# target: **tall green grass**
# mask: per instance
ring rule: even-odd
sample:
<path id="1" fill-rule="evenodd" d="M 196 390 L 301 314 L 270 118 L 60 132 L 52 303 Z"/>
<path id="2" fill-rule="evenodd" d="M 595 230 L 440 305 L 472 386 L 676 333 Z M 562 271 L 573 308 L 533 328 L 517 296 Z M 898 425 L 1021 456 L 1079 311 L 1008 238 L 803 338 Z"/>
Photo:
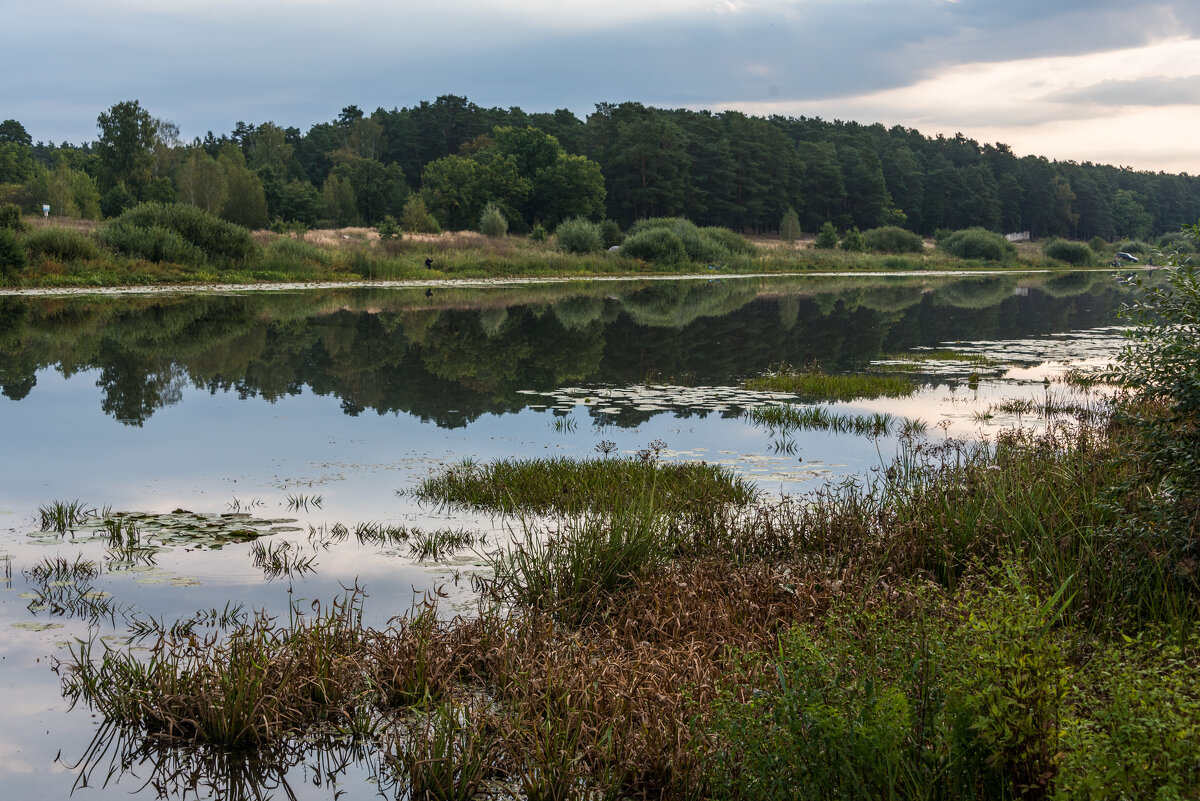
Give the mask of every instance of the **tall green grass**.
<path id="1" fill-rule="evenodd" d="M 793 393 L 807 400 L 826 401 L 886 397 L 904 397 L 913 393 L 916 389 L 915 383 L 906 377 L 863 374 L 832 374 L 816 371 L 796 371 L 784 370 L 777 373 L 747 380 L 742 384 L 750 390 Z"/>

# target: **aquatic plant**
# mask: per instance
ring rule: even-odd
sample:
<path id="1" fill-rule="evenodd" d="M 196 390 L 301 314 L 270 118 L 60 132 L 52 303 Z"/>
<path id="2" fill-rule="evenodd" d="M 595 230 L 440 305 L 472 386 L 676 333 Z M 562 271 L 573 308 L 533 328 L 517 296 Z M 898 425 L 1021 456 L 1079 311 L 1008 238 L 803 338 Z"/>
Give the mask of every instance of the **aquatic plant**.
<path id="1" fill-rule="evenodd" d="M 252 543 L 250 550 L 254 566 L 260 568 L 268 580 L 284 576 L 290 578 L 316 572 L 316 554 L 305 555 L 292 543 L 287 541 L 265 542 L 260 540 Z"/>
<path id="2" fill-rule="evenodd" d="M 301 510 L 308 511 L 310 506 L 317 509 L 321 508 L 323 504 L 323 495 L 309 495 L 302 493 L 293 494 L 289 493 L 286 497 L 286 502 L 287 508 L 291 511 L 297 511 Z"/>
<path id="3" fill-rule="evenodd" d="M 823 407 L 800 407 L 792 405 L 755 406 L 743 413 L 745 419 L 754 424 L 763 426 L 775 434 L 800 430 L 820 430 L 869 436 L 887 436 L 898 423 L 907 430 L 913 431 L 918 426 L 916 422 L 905 419 L 899 421 L 887 413 L 876 413 L 869 415 L 858 415 L 833 412 Z"/>
<path id="4" fill-rule="evenodd" d="M 96 515 L 96 509 L 91 507 L 79 500 L 69 501 L 60 501 L 56 500 L 38 507 L 38 513 L 41 528 L 46 531 L 53 531 L 63 534 L 80 526 Z"/>
<path id="5" fill-rule="evenodd" d="M 850 400 L 858 398 L 903 397 L 912 394 L 917 386 L 907 377 L 864 374 L 831 374 L 815 371 L 798 372 L 784 369 L 778 372 L 744 381 L 743 386 L 748 389 L 759 391 L 792 393 L 809 400 Z"/>
<path id="6" fill-rule="evenodd" d="M 653 494 L 659 507 L 668 512 L 699 511 L 707 505 L 744 505 L 753 500 L 757 492 L 750 483 L 726 468 L 701 462 L 662 463 L 650 458 L 618 459 L 575 459 L 560 457 L 495 461 L 489 465 L 455 465 L 424 480 L 409 492 L 421 500 L 507 513 L 556 511 L 571 512 L 617 508 L 642 494 Z"/>

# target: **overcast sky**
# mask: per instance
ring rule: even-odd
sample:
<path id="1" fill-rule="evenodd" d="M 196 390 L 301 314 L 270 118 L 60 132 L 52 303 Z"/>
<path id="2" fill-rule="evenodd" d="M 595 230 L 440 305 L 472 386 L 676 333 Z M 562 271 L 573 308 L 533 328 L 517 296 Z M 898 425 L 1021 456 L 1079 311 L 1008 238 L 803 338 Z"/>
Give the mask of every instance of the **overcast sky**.
<path id="1" fill-rule="evenodd" d="M 984 142 L 1006 142 L 1018 153 L 1200 174 L 1200 0 L 592 0 L 460 0 L 414 3 L 401 0 L 0 0 L 0 117 L 20 120 L 36 140 L 93 140 L 96 116 L 115 102 L 137 98 L 153 115 L 179 124 L 185 137 L 230 131 L 237 120 L 307 127 L 333 118 L 349 103 L 367 111 L 411 105 L 452 92 L 485 106 L 518 106 L 530 112 L 567 107 L 583 118 L 600 102 L 637 101 L 651 105 L 903 124 L 927 134 L 962 132 Z"/>

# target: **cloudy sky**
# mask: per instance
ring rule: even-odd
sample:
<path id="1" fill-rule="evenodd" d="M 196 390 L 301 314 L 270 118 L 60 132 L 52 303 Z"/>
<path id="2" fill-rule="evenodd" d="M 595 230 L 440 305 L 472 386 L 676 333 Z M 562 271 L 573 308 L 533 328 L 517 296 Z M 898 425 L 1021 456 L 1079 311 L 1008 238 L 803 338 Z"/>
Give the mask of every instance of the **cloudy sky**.
<path id="1" fill-rule="evenodd" d="M 452 92 L 485 106 L 518 106 L 530 112 L 566 107 L 584 118 L 598 102 L 639 101 L 649 105 L 809 116 L 911 126 L 926 134 L 962 132 L 981 141 L 1008 143 L 1018 154 L 1112 163 L 1144 169 L 1200 173 L 1200 2 L 1193 0 L 517 0 L 421 2 L 370 0 L 0 0 L 0 75 L 0 118 L 19 119 L 35 139 L 79 141 L 96 137 L 96 114 L 120 100 L 137 99 L 155 116 L 179 123 L 185 137 L 230 131 L 236 120 L 306 127 L 335 117 L 343 106 L 398 108 Z"/>

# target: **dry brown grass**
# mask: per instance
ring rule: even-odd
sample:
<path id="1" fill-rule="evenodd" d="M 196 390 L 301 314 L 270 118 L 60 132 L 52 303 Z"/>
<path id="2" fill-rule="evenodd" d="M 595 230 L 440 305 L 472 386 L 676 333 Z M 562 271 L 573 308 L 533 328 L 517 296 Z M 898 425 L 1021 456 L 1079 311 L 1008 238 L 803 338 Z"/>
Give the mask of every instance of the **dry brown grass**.
<path id="1" fill-rule="evenodd" d="M 22 219 L 33 228 L 37 229 L 50 228 L 64 228 L 83 233 L 90 233 L 95 231 L 102 223 L 98 221 L 57 216 L 46 217 L 30 215 L 25 215 Z"/>

